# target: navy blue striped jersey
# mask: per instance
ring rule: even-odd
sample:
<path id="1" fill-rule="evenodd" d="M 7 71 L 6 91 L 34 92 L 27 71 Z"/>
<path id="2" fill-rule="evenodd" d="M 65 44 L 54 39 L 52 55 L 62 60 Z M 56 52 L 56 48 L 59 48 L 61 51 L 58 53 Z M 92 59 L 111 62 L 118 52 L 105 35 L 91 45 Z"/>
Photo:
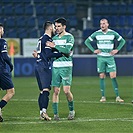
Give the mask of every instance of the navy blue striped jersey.
<path id="1" fill-rule="evenodd" d="M 56 57 L 57 58 L 61 57 L 62 55 L 62 54 L 56 51 L 57 52 L 53 52 L 53 49 L 47 46 L 46 45 L 47 40 L 48 41 L 52 42 L 53 41 L 51 37 L 50 37 L 46 34 L 43 35 L 43 36 L 39 38 L 37 45 L 37 57 L 36 61 L 39 62 L 41 62 L 41 65 L 43 62 L 43 67 L 46 68 L 51 68 L 52 62 L 52 58 Z"/>
<path id="2" fill-rule="evenodd" d="M 1 38 L 0 39 L 0 71 L 7 68 L 6 65 L 7 63 L 12 71 L 13 67 L 13 66 L 7 52 L 7 44 L 5 40 Z"/>

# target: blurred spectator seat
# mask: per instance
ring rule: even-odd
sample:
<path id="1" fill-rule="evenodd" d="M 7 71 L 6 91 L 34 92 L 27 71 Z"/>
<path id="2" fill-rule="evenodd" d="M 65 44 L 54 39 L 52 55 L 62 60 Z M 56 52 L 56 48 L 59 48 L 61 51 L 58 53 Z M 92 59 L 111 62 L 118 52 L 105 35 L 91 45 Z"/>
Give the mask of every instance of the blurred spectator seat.
<path id="1" fill-rule="evenodd" d="M 127 20 L 126 16 L 122 15 L 121 14 L 118 18 L 119 22 L 118 21 L 118 25 L 122 27 L 127 25 L 126 20 Z"/>
<path id="2" fill-rule="evenodd" d="M 14 13 L 13 6 L 12 4 L 6 4 L 8 5 L 4 5 L 3 8 L 3 14 L 5 15 L 9 15 L 13 16 Z"/>
<path id="3" fill-rule="evenodd" d="M 133 14 L 132 16 L 128 16 L 127 19 L 127 24 L 130 28 L 131 27 L 133 26 Z"/>
<path id="4" fill-rule="evenodd" d="M 68 15 L 72 15 L 76 14 L 76 8 L 75 4 L 66 4 L 66 14 Z"/>
<path id="5" fill-rule="evenodd" d="M 15 15 L 24 15 L 24 8 L 23 4 L 16 4 L 14 7 L 14 11 Z"/>
<path id="6" fill-rule="evenodd" d="M 7 38 L 17 38 L 18 37 L 17 34 L 17 29 L 9 29 L 9 31 L 5 31 L 8 33 L 5 35 L 9 37 Z"/>
<path id="7" fill-rule="evenodd" d="M 15 17 L 8 17 L 6 20 L 6 27 L 13 28 L 16 26 L 15 19 Z"/>
<path id="8" fill-rule="evenodd" d="M 46 15 L 52 15 L 56 14 L 56 8 L 55 4 L 47 4 L 46 7 Z"/>
<path id="9" fill-rule="evenodd" d="M 34 29 L 29 30 L 29 38 L 38 38 L 38 30 L 34 28 Z"/>
<path id="10" fill-rule="evenodd" d="M 35 18 L 33 17 L 26 17 L 26 20 L 27 28 L 34 28 L 35 26 Z"/>
<path id="11" fill-rule="evenodd" d="M 36 14 L 37 16 L 41 16 L 45 14 L 45 13 L 44 9 L 45 11 L 44 5 L 38 4 L 35 5 L 36 10 Z"/>
<path id="12" fill-rule="evenodd" d="M 132 52 L 133 50 L 133 40 L 128 40 L 126 43 L 126 51 L 128 52 Z"/>
<path id="13" fill-rule="evenodd" d="M 65 13 L 65 5 L 61 3 L 59 4 L 57 4 L 56 7 L 56 14 L 59 15 L 64 15 Z"/>
<path id="14" fill-rule="evenodd" d="M 117 11 L 119 12 L 119 16 L 121 14 L 126 14 L 127 12 L 127 5 L 125 4 L 118 4 L 117 7 Z"/>
<path id="15" fill-rule="evenodd" d="M 17 17 L 16 18 L 16 26 L 20 28 L 23 27 L 25 27 L 27 24 L 26 25 L 26 21 L 25 17 L 21 16 Z"/>
<path id="16" fill-rule="evenodd" d="M 69 19 L 69 26 L 72 27 L 76 27 L 78 23 L 77 17 L 75 16 L 70 16 Z"/>
<path id="17" fill-rule="evenodd" d="M 25 5 L 25 15 L 31 15 L 29 16 L 33 15 L 33 6 L 29 4 L 30 5 Z"/>
<path id="18" fill-rule="evenodd" d="M 45 17 L 41 16 L 38 16 L 37 18 L 38 22 L 38 26 L 39 28 L 43 28 L 43 25 L 45 21 Z"/>
<path id="19" fill-rule="evenodd" d="M 25 28 L 20 28 L 18 31 L 18 37 L 21 38 L 28 38 L 28 36 L 29 38 L 28 33 L 30 31 Z"/>
<path id="20" fill-rule="evenodd" d="M 129 4 L 128 6 L 127 4 L 127 12 L 129 15 L 133 15 L 133 4 Z"/>

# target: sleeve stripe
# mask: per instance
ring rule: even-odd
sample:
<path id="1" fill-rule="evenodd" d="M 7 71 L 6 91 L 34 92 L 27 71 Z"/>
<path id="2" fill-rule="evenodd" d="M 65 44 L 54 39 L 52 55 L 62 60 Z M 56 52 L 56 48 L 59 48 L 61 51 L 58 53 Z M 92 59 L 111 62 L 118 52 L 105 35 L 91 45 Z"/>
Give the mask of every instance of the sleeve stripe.
<path id="1" fill-rule="evenodd" d="M 52 49 L 50 47 L 46 46 L 45 48 Z"/>
<path id="2" fill-rule="evenodd" d="M 119 42 L 122 38 L 121 35 L 118 39 Z"/>
<path id="3" fill-rule="evenodd" d="M 7 52 L 7 50 L 4 50 L 0 52 L 4 53 L 2 52 Z"/>
<path id="4" fill-rule="evenodd" d="M 89 39 L 90 41 L 94 41 L 93 40 L 90 36 Z"/>
<path id="5" fill-rule="evenodd" d="M 73 46 L 73 44 L 71 43 L 66 43 L 66 45 L 70 45 Z"/>

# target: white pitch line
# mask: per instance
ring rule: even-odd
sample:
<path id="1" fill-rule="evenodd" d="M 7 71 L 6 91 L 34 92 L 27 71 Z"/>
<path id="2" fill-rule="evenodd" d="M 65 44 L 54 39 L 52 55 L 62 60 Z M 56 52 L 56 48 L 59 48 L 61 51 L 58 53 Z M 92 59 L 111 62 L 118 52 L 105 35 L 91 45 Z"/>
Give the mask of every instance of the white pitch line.
<path id="1" fill-rule="evenodd" d="M 61 120 L 59 121 L 40 121 L 42 120 L 38 121 L 34 122 L 36 121 L 31 121 L 21 122 L 23 121 L 19 122 L 18 121 L 16 122 L 12 121 L 8 122 L 10 121 L 6 122 L 6 121 L 2 123 L 0 123 L 1 124 L 8 125 L 12 124 L 10 125 L 20 125 L 35 124 L 43 124 L 44 122 L 51 123 L 49 124 L 54 123 L 68 123 L 75 122 L 73 123 L 82 122 L 89 122 L 104 121 L 120 121 L 129 122 L 133 122 L 133 119 L 127 118 L 120 118 L 106 119 L 96 119 L 82 118 L 77 118 L 74 120 L 69 121 L 71 120 L 67 120 L 67 118 L 61 118 Z M 34 117 L 16 117 L 18 119 L 22 119 L 20 118 L 24 119 L 25 118 L 25 120 L 32 120 L 39 119 L 37 117 L 33 118 Z M 14 118 L 15 118 L 15 117 L 11 117 Z"/>
<path id="2" fill-rule="evenodd" d="M 37 102 L 37 99 L 11 99 L 11 101 L 22 102 Z M 76 103 L 91 103 L 100 104 L 98 103 L 102 104 L 101 102 L 95 101 L 73 101 Z M 117 102 L 104 102 L 103 104 L 115 104 L 119 102 Z M 118 104 L 129 105 L 133 105 L 132 103 L 128 103 L 124 102 L 125 103 L 120 103 Z M 64 100 L 60 100 L 61 103 L 65 103 L 66 101 L 67 100 L 62 101 Z M 51 101 L 51 100 L 50 99 L 50 101 Z"/>

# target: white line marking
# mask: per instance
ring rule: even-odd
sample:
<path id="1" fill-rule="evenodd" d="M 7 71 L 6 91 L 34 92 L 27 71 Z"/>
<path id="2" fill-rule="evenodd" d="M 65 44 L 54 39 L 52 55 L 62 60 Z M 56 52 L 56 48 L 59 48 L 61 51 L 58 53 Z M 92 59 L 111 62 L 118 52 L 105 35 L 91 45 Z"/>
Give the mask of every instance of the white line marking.
<path id="1" fill-rule="evenodd" d="M 129 122 L 133 122 L 133 119 L 129 118 L 120 118 L 106 119 L 89 119 L 88 117 L 86 118 L 77 118 L 74 120 L 67 120 L 67 118 L 61 118 L 61 120 L 59 121 L 41 121 L 43 120 L 37 121 L 36 122 L 32 120 L 34 120 L 38 119 L 39 120 L 39 118 L 37 117 L 32 118 L 34 117 L 9 117 L 11 118 L 18 119 L 31 120 L 31 121 L 23 122 L 22 121 L 20 122 L 16 121 L 18 122 L 12 121 L 6 121 L 0 124 L 9 125 L 11 124 L 16 125 L 20 125 L 35 124 L 43 124 L 44 122 L 51 123 L 67 123 L 76 122 L 74 123 L 81 122 L 88 122 L 103 121 L 118 121 L 121 122 L 119 121 Z"/>
<path id="2" fill-rule="evenodd" d="M 102 103 L 98 101 L 73 101 L 76 103 L 93 103 L 98 104 L 96 103 L 100 104 L 98 103 L 103 104 L 116 104 L 117 103 L 127 105 L 133 105 L 132 103 L 128 103 L 124 102 L 125 103 L 113 102 L 106 102 Z M 11 101 L 20 102 L 37 102 L 37 99 L 11 99 Z M 65 100 L 60 100 L 61 103 L 65 103 L 67 101 Z M 51 103 L 51 100 L 50 101 Z"/>

